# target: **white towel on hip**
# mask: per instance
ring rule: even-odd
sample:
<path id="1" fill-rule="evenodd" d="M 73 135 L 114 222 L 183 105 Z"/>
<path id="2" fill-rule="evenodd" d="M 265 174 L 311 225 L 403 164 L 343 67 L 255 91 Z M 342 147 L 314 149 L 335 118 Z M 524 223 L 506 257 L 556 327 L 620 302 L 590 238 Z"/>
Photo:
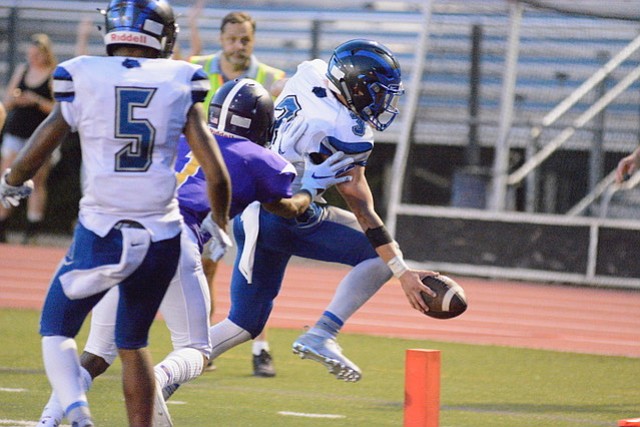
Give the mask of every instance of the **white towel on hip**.
<path id="1" fill-rule="evenodd" d="M 239 264 L 239 269 L 241 273 L 250 285 L 252 282 L 252 277 L 255 253 L 259 231 L 259 224 L 260 202 L 253 202 L 247 206 L 241 215 L 245 237 L 244 245 Z"/>
<path id="2" fill-rule="evenodd" d="M 119 284 L 128 277 L 141 265 L 145 258 L 151 243 L 151 235 L 146 229 L 138 228 L 126 228 L 121 228 L 122 236 L 122 253 L 119 263 L 99 266 L 91 269 L 73 270 L 63 274 L 60 279 L 65 295 L 70 299 L 81 299 L 97 294 Z"/>

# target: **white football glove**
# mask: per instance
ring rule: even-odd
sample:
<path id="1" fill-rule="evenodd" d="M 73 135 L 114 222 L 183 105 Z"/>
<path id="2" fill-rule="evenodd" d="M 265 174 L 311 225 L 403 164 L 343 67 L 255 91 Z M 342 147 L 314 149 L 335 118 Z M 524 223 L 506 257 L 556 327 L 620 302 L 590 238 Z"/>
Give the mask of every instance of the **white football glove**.
<path id="1" fill-rule="evenodd" d="M 302 178 L 302 189 L 307 191 L 314 197 L 319 193 L 334 185 L 352 180 L 352 176 L 342 176 L 338 177 L 335 175 L 345 171 L 349 165 L 353 163 L 353 158 L 345 156 L 344 152 L 338 151 L 319 164 L 315 164 L 310 160 L 309 155 L 305 156 L 305 171 Z"/>
<path id="2" fill-rule="evenodd" d="M 6 169 L 0 180 L 0 203 L 6 208 L 15 207 L 19 205 L 21 199 L 29 197 L 34 187 L 33 180 L 26 180 L 21 186 L 13 186 L 6 183 L 6 176 L 10 173 L 10 169 Z"/>
<path id="3" fill-rule="evenodd" d="M 222 229 L 218 225 L 213 219 L 210 212 L 203 221 L 201 225 L 201 230 L 210 234 L 211 236 L 210 240 L 206 243 L 207 250 L 205 252 L 209 258 L 215 262 L 219 261 L 234 244 L 228 234 Z"/>

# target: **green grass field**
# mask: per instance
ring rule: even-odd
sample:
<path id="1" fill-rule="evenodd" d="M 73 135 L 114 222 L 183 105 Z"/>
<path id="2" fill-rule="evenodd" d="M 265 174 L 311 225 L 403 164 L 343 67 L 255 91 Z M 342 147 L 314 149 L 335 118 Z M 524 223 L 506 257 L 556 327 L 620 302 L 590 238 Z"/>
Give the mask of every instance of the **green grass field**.
<path id="1" fill-rule="evenodd" d="M 401 426 L 403 421 L 404 377 L 405 350 L 413 347 L 442 350 L 440 426 L 471 427 L 529 426 L 534 427 L 617 426 L 617 419 L 640 416 L 640 359 L 583 355 L 492 346 L 468 345 L 343 334 L 340 339 L 343 350 L 363 369 L 363 379 L 357 383 L 346 383 L 335 380 L 321 365 L 291 355 L 290 346 L 300 331 L 271 329 L 270 340 L 278 374 L 272 379 L 251 377 L 250 345 L 244 344 L 216 360 L 217 369 L 182 387 L 170 401 L 169 409 L 177 427 L 202 426 Z M 37 311 L 0 310 L 0 426 L 34 425 L 49 394 L 49 386 L 42 367 Z M 120 366 L 117 362 L 110 370 L 96 381 L 88 397 L 98 426 L 126 426 L 120 379 Z M 168 333 L 161 321 L 153 326 L 151 346 L 155 362 L 159 361 L 170 349 Z M 77 342 L 82 345 L 86 335 L 84 329 Z"/>

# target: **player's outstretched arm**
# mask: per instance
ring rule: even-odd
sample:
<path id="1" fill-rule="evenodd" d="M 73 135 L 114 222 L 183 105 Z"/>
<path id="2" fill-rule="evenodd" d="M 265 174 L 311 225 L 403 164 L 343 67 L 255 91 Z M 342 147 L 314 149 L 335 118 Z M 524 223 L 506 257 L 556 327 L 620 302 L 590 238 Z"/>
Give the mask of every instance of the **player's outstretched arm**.
<path id="1" fill-rule="evenodd" d="M 276 215 L 286 218 L 294 218 L 302 214 L 308 208 L 312 201 L 311 194 L 306 191 L 299 191 L 290 198 L 284 198 L 274 202 L 263 202 L 262 205 L 266 210 Z"/>
<path id="2" fill-rule="evenodd" d="M 226 230 L 229 219 L 229 208 L 231 197 L 231 187 L 229 175 L 223 158 L 217 143 L 208 129 L 205 121 L 201 103 L 193 104 L 189 111 L 184 132 L 190 147 L 205 175 L 208 188 L 208 194 L 210 202 L 212 218 L 222 230 Z"/>
<path id="3" fill-rule="evenodd" d="M 336 152 L 321 163 L 316 165 L 311 163 L 308 158 L 304 174 L 302 178 L 302 188 L 290 198 L 283 198 L 278 201 L 269 203 L 262 203 L 263 207 L 272 213 L 287 218 L 294 218 L 300 215 L 306 211 L 315 196 L 319 193 L 334 185 L 349 181 L 353 178 L 348 175 L 343 175 L 339 173 L 353 163 L 353 159 L 345 157 L 343 152 Z"/>
<path id="4" fill-rule="evenodd" d="M 424 313 L 429 310 L 420 293 L 424 292 L 435 297 L 435 293 L 427 286 L 422 283 L 421 279 L 426 276 L 436 276 L 437 272 L 425 270 L 414 270 L 409 268 L 403 260 L 403 256 L 398 244 L 391 237 L 386 229 L 382 220 L 375 211 L 372 195 L 364 173 L 365 167 L 355 167 L 349 172 L 353 177 L 352 181 L 336 186 L 339 192 L 357 219 L 372 245 L 378 254 L 389 267 L 393 273 L 400 281 L 404 292 L 411 306 L 415 309 Z"/>

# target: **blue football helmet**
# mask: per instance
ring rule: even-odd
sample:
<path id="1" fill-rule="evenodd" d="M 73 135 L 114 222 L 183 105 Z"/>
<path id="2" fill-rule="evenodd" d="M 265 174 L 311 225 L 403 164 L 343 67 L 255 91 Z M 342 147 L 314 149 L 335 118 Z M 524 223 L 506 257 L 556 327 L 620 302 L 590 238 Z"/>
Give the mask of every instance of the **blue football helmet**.
<path id="1" fill-rule="evenodd" d="M 214 129 L 222 133 L 247 139 L 259 145 L 264 146 L 270 142 L 274 128 L 274 106 L 272 98 L 268 91 L 259 83 L 253 79 L 244 78 L 226 82 L 216 92 L 209 105 L 209 125 Z"/>
<path id="2" fill-rule="evenodd" d="M 108 54 L 112 55 L 113 48 L 117 45 L 136 45 L 149 47 L 158 51 L 158 57 L 167 58 L 171 55 L 177 38 L 178 28 L 171 5 L 163 0 L 112 0 L 107 9 L 100 12 L 105 16 L 106 33 L 104 39 Z"/>
<path id="3" fill-rule="evenodd" d="M 343 43 L 335 49 L 328 63 L 327 76 L 334 89 L 345 98 L 350 109 L 363 120 L 370 123 L 376 130 L 383 131 L 392 123 L 399 111 L 396 107 L 398 97 L 405 92 L 402 86 L 400 66 L 391 51 L 380 43 L 364 39 L 355 39 Z"/>

